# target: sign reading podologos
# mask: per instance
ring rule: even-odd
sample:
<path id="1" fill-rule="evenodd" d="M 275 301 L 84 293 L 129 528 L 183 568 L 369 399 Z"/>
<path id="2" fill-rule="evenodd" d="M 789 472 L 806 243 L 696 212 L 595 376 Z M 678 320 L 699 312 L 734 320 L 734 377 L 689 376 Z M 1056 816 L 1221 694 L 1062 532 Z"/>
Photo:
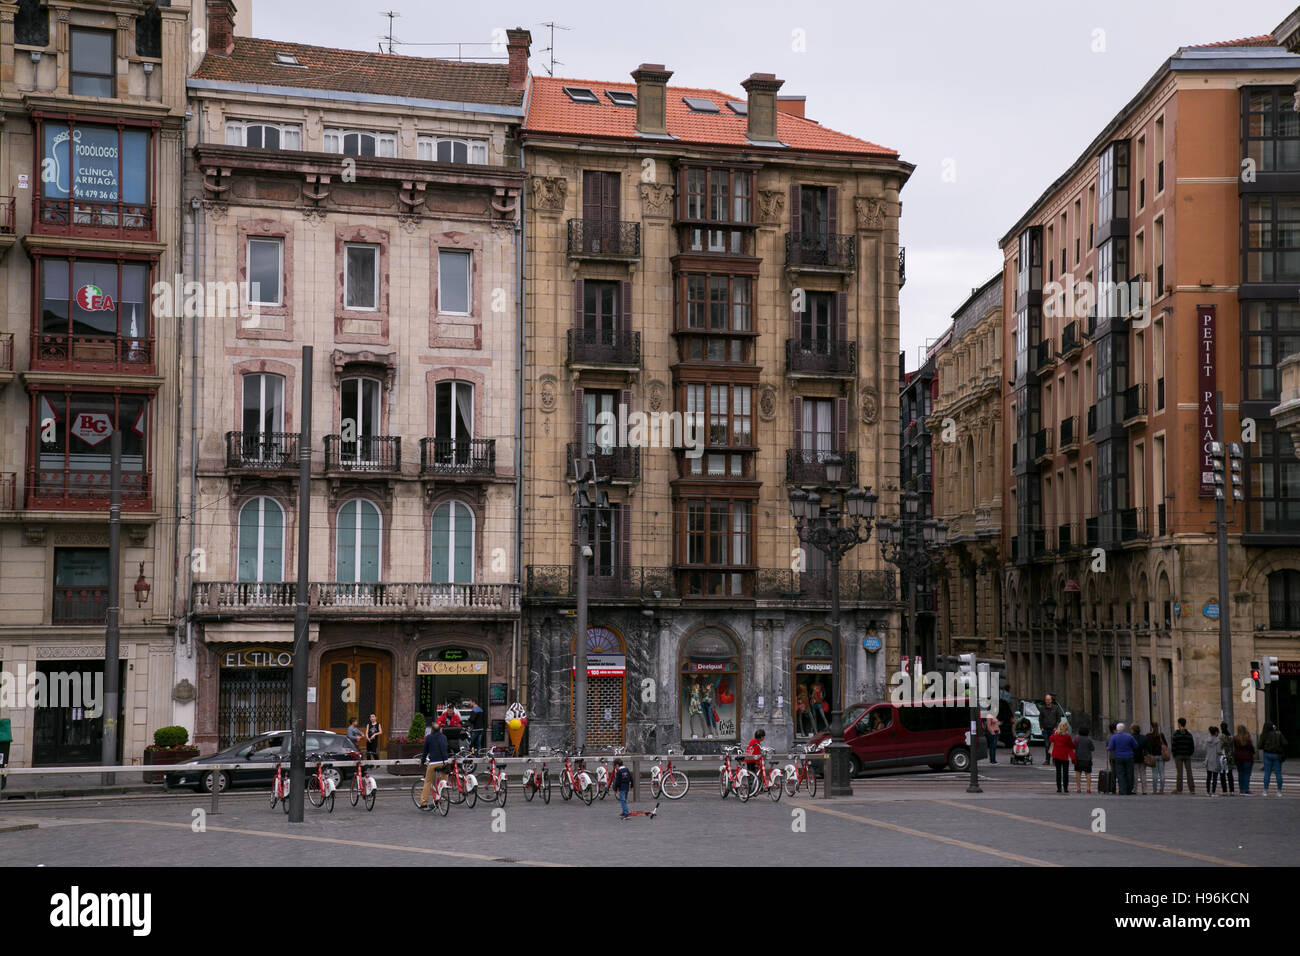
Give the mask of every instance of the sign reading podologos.
<path id="1" fill-rule="evenodd" d="M 487 675 L 487 661 L 439 660 L 441 661 L 423 661 L 417 662 L 417 674 L 421 676 L 432 675 Z"/>

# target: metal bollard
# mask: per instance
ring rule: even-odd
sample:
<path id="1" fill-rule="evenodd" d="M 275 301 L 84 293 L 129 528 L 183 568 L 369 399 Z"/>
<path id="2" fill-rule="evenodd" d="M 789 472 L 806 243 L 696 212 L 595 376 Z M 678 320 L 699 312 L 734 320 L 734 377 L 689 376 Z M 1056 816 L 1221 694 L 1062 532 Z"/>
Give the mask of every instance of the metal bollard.
<path id="1" fill-rule="evenodd" d="M 822 798 L 827 800 L 831 799 L 831 788 L 830 784 L 831 770 L 831 756 L 828 748 L 822 752 L 823 760 L 823 779 L 824 785 L 822 793 Z"/>
<path id="2" fill-rule="evenodd" d="M 640 760 L 634 758 L 632 761 L 631 773 L 632 771 L 632 783 L 631 790 L 632 802 L 639 802 L 640 798 Z"/>
<path id="3" fill-rule="evenodd" d="M 214 776 L 212 791 L 212 798 L 210 814 L 218 814 L 218 801 L 219 793 L 221 788 L 218 784 L 218 777 Z M 219 775 L 223 772 L 221 765 L 217 765 L 212 772 Z"/>

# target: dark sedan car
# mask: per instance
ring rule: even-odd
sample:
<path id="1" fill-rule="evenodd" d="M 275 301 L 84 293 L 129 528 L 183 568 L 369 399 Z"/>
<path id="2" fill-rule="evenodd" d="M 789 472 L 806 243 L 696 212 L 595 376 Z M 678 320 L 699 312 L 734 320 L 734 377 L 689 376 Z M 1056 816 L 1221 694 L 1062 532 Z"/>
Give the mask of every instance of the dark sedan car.
<path id="1" fill-rule="evenodd" d="M 287 730 L 266 733 L 209 756 L 204 756 L 177 766 L 165 774 L 165 786 L 169 789 L 190 788 L 198 792 L 211 792 L 215 785 L 221 791 L 238 786 L 271 786 L 277 763 L 283 761 L 286 774 L 290 757 L 291 733 Z M 360 756 L 346 736 L 324 730 L 308 730 L 306 734 L 306 753 L 310 756 L 318 754 L 326 761 L 332 761 L 342 780 Z M 216 771 L 207 768 L 215 764 L 230 765 Z M 314 772 L 316 763 L 310 762 L 307 770 Z"/>

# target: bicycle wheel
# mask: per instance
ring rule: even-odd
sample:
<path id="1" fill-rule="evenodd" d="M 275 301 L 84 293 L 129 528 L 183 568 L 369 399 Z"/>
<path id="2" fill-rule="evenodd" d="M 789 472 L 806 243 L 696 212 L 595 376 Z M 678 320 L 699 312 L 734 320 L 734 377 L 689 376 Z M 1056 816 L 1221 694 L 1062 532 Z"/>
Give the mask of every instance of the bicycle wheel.
<path id="1" fill-rule="evenodd" d="M 663 792 L 662 782 L 662 775 L 653 775 L 651 781 L 651 788 L 652 796 L 658 800 Z"/>
<path id="2" fill-rule="evenodd" d="M 325 798 L 324 793 L 319 783 L 313 778 L 307 783 L 306 795 L 308 800 L 314 808 L 319 808 L 324 804 Z"/>
<path id="3" fill-rule="evenodd" d="M 755 777 L 746 771 L 740 775 L 735 787 L 737 796 L 742 803 L 747 802 L 753 794 L 756 788 L 752 787 L 751 782 Z"/>
<path id="4" fill-rule="evenodd" d="M 418 808 L 420 807 L 420 797 L 423 786 L 423 780 L 421 779 L 413 783 L 411 790 L 411 798 L 414 805 Z"/>
<path id="5" fill-rule="evenodd" d="M 589 807 L 593 802 L 595 794 L 595 786 L 589 781 L 586 786 L 577 792 L 578 797 Z"/>
<path id="6" fill-rule="evenodd" d="M 352 806 L 356 807 L 360 798 L 360 788 L 355 776 L 354 775 L 350 789 L 350 801 Z"/>
<path id="7" fill-rule="evenodd" d="M 806 774 L 803 782 L 811 797 L 816 797 L 818 786 L 817 777 L 810 765 L 806 769 Z"/>
<path id="8" fill-rule="evenodd" d="M 552 785 L 549 776 L 544 781 L 542 787 L 542 795 L 544 803 L 549 804 L 551 797 Z"/>
<path id="9" fill-rule="evenodd" d="M 271 809 L 275 809 L 279 800 L 278 788 L 278 784 L 273 783 L 273 785 L 270 802 Z"/>
<path id="10" fill-rule="evenodd" d="M 567 772 L 562 774 L 560 779 L 561 791 L 562 800 L 568 801 L 572 795 L 572 787 Z"/>
<path id="11" fill-rule="evenodd" d="M 446 790 L 449 804 L 453 804 L 458 805 L 464 802 L 465 797 L 463 792 L 461 792 L 456 782 L 452 779 L 447 782 Z"/>
<path id="12" fill-rule="evenodd" d="M 290 809 L 287 788 L 281 798 L 281 805 L 284 812 L 287 815 Z"/>
<path id="13" fill-rule="evenodd" d="M 725 800 L 729 794 L 731 788 L 727 774 L 725 770 L 721 770 L 719 776 L 719 785 L 720 797 Z"/>
<path id="14" fill-rule="evenodd" d="M 539 787 L 529 782 L 525 782 L 523 786 L 524 795 L 527 802 L 531 802 Z"/>
<path id="15" fill-rule="evenodd" d="M 434 807 L 441 816 L 447 816 L 450 808 L 450 792 L 452 787 L 444 782 L 438 791 L 437 795 L 434 799 Z"/>
<path id="16" fill-rule="evenodd" d="M 503 808 L 507 802 L 508 792 L 508 781 L 503 777 L 499 782 L 496 788 L 495 794 L 497 805 Z"/>
<path id="17" fill-rule="evenodd" d="M 768 788 L 770 798 L 775 803 L 780 801 L 784 788 L 781 781 L 774 781 Z"/>
<path id="18" fill-rule="evenodd" d="M 327 812 L 332 813 L 335 802 L 335 792 L 331 791 L 327 798 L 324 799 L 327 804 Z"/>
<path id="19" fill-rule="evenodd" d="M 478 801 L 478 794 L 477 787 L 472 787 L 474 788 L 467 789 L 464 795 L 464 801 L 468 809 L 473 809 Z"/>
<path id="20" fill-rule="evenodd" d="M 788 795 L 793 798 L 796 794 L 800 782 L 797 770 L 793 772 L 787 771 L 784 778 L 784 787 Z"/>
<path id="21" fill-rule="evenodd" d="M 377 797 L 377 783 L 364 798 L 367 811 L 372 811 L 374 807 Z"/>
<path id="22" fill-rule="evenodd" d="M 661 790 L 664 796 L 671 800 L 678 800 L 685 796 L 689 789 L 689 779 L 683 771 L 674 770 L 662 778 Z"/>

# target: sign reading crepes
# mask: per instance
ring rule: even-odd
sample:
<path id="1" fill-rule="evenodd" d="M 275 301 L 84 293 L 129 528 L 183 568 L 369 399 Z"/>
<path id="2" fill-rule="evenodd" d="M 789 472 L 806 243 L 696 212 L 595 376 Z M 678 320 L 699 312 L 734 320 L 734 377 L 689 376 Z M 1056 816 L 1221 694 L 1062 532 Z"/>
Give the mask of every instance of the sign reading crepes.
<path id="1" fill-rule="evenodd" d="M 1213 497 L 1215 493 L 1213 459 L 1210 446 L 1216 439 L 1217 424 L 1216 387 L 1216 305 L 1197 305 L 1198 402 L 1197 424 L 1202 453 L 1199 496 L 1204 497 Z"/>
<path id="2" fill-rule="evenodd" d="M 417 662 L 417 674 L 422 676 L 431 675 L 487 675 L 487 661 L 441 661 L 423 661 Z"/>

